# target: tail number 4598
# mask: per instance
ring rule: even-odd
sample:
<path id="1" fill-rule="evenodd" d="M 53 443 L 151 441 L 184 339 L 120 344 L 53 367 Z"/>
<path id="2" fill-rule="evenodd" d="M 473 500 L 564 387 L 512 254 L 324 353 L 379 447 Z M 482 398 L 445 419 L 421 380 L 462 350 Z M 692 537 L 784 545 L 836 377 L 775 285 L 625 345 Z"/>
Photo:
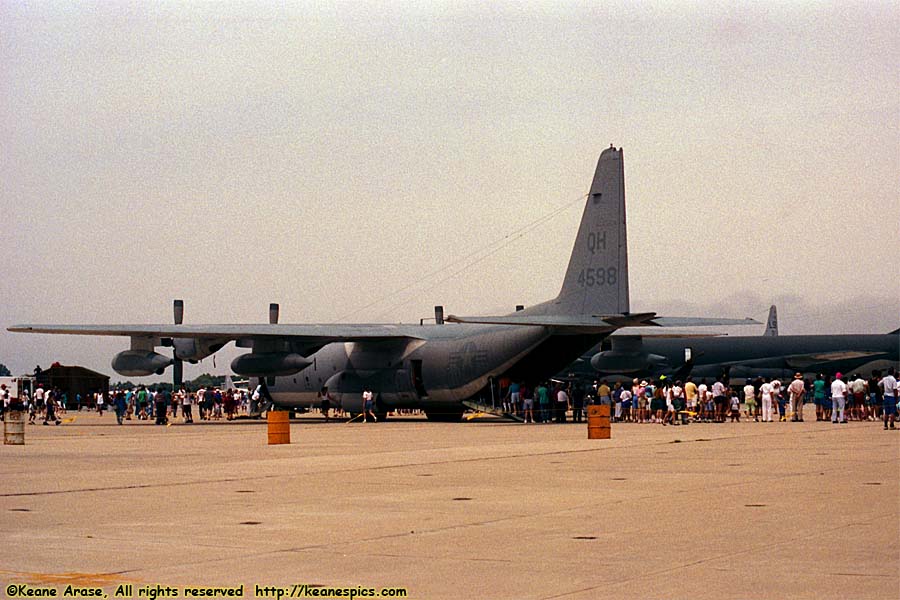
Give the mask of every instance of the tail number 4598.
<path id="1" fill-rule="evenodd" d="M 606 268 L 599 267 L 593 268 L 582 269 L 579 274 L 577 281 L 579 286 L 584 287 L 590 287 L 610 285 L 615 285 L 617 282 L 617 267 L 611 267 Z"/>

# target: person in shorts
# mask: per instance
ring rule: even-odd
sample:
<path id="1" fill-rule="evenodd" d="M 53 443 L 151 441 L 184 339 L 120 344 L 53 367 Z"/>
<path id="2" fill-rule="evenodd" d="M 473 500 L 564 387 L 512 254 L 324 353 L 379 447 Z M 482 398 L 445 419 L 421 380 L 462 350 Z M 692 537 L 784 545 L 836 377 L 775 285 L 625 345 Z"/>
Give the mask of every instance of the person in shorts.
<path id="1" fill-rule="evenodd" d="M 895 425 L 897 410 L 897 398 L 898 382 L 895 376 L 895 371 L 892 366 L 885 377 L 879 381 L 879 386 L 883 393 L 883 415 L 884 429 L 895 429 Z"/>
<path id="2" fill-rule="evenodd" d="M 364 422 L 368 422 L 371 416 L 372 422 L 377 422 L 377 418 L 374 413 L 375 397 L 370 388 L 366 387 L 363 392 L 363 399 L 364 409 L 363 418 Z"/>
<path id="3" fill-rule="evenodd" d="M 740 422 L 740 405 L 741 403 L 739 397 L 736 392 L 733 392 L 730 399 L 730 414 L 731 422 Z"/>
<path id="4" fill-rule="evenodd" d="M 637 394 L 637 410 L 636 421 L 642 423 L 648 422 L 647 411 L 649 400 L 648 396 L 645 394 L 648 387 L 648 383 L 646 380 L 642 380 L 639 385 L 639 388 Z"/>
<path id="5" fill-rule="evenodd" d="M 744 386 L 743 391 L 745 399 L 745 403 L 747 408 L 747 416 L 748 420 L 752 416 L 754 421 L 758 423 L 758 419 L 756 409 L 757 404 L 756 399 L 756 392 L 755 388 L 748 378 Z"/>
<path id="6" fill-rule="evenodd" d="M 880 370 L 873 370 L 870 377 L 867 381 L 869 416 L 874 421 L 881 420 L 882 416 L 883 400 L 880 394 L 880 390 L 879 383 L 882 377 Z"/>

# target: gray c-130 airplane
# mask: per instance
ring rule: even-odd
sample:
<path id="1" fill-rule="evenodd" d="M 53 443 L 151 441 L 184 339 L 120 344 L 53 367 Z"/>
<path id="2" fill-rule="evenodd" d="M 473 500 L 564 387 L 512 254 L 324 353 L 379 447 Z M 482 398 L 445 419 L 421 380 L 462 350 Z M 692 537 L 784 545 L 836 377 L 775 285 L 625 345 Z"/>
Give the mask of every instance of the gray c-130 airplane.
<path id="1" fill-rule="evenodd" d="M 611 333 L 621 327 L 755 324 L 752 319 L 665 318 L 652 313 L 630 313 L 629 308 L 623 152 L 612 146 L 601 152 L 562 287 L 556 298 L 501 317 L 447 317 L 449 323 L 410 325 L 278 324 L 270 311 L 270 324 L 181 325 L 183 307 L 176 302 L 176 325 L 17 325 L 8 329 L 15 332 L 115 336 L 130 337 L 131 348 L 116 355 L 111 364 L 116 373 L 131 376 L 147 376 L 174 365 L 176 385 L 180 385 L 181 362 L 194 362 L 211 355 L 230 342 L 252 351 L 237 357 L 230 367 L 239 375 L 268 379 L 268 391 L 276 407 L 295 409 L 315 406 L 319 391 L 324 385 L 348 413 L 362 413 L 362 391 L 368 387 L 380 395 L 376 413 L 398 408 L 422 408 L 430 420 L 458 421 L 465 409 L 462 402 L 477 396 L 497 377 L 534 382 L 549 378 Z M 173 347 L 173 358 L 155 352 L 158 346 Z"/>

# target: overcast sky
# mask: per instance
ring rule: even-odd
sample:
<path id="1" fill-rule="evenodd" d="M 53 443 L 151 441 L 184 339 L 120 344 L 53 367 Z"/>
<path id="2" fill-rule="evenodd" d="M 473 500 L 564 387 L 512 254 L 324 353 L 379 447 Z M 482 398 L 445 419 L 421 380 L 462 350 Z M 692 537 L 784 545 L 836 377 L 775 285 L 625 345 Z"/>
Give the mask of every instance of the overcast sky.
<path id="1" fill-rule="evenodd" d="M 108 363 L 128 339 L 14 335 L 4 329 L 15 323 L 169 323 L 172 298 L 184 298 L 189 323 L 266 322 L 268 302 L 281 302 L 283 322 L 416 322 L 442 303 L 451 314 L 490 314 L 554 297 L 559 289 L 598 154 L 611 143 L 624 148 L 632 309 L 670 314 L 765 318 L 769 303 L 779 303 L 781 333 L 885 332 L 900 326 L 900 195 L 900 10 L 895 2 L 632 3 L 546 2 L 301 3 L 288 8 L 268 2 L 190 3 L 59 3 L 0 2 L 0 264 L 0 361 L 17 373 L 58 360 L 112 373 Z M 215 372 L 224 373 L 233 351 L 217 359 Z M 186 376 L 214 369 L 209 358 Z M 555 212 L 538 230 L 528 226 Z"/>

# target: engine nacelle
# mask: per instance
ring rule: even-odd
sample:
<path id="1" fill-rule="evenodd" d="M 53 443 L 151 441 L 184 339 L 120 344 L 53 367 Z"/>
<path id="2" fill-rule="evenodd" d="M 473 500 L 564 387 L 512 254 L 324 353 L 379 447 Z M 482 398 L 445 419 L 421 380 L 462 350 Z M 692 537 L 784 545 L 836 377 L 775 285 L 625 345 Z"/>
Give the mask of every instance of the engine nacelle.
<path id="1" fill-rule="evenodd" d="M 295 374 L 310 365 L 312 361 L 296 353 L 282 352 L 274 352 L 270 353 L 250 353 L 239 356 L 232 361 L 231 366 L 232 371 L 239 375 L 251 377 L 285 376 Z"/>
<path id="2" fill-rule="evenodd" d="M 341 371 L 331 376 L 325 383 L 329 390 L 339 403 L 344 410 L 350 413 L 359 413 L 363 412 L 362 392 L 367 383 L 371 378 L 371 373 L 367 373 L 367 377 L 361 377 L 359 372 L 351 371 Z"/>
<path id="3" fill-rule="evenodd" d="M 340 371 L 332 375 L 325 383 L 329 390 L 345 411 L 352 413 L 362 412 L 363 408 L 362 397 L 363 390 L 368 386 L 376 395 L 376 409 L 388 409 L 395 406 L 412 406 L 418 404 L 419 398 L 411 373 L 406 369 L 377 369 L 373 370 L 350 370 Z"/>
<path id="4" fill-rule="evenodd" d="M 222 348 L 228 342 L 219 339 L 209 338 L 174 338 L 172 341 L 176 355 L 179 359 L 194 363 L 213 354 Z"/>
<path id="5" fill-rule="evenodd" d="M 162 374 L 167 367 L 173 363 L 172 359 L 153 351 L 143 350 L 126 350 L 116 355 L 113 359 L 111 365 L 114 371 L 123 376 L 146 376 L 154 374 Z"/>

